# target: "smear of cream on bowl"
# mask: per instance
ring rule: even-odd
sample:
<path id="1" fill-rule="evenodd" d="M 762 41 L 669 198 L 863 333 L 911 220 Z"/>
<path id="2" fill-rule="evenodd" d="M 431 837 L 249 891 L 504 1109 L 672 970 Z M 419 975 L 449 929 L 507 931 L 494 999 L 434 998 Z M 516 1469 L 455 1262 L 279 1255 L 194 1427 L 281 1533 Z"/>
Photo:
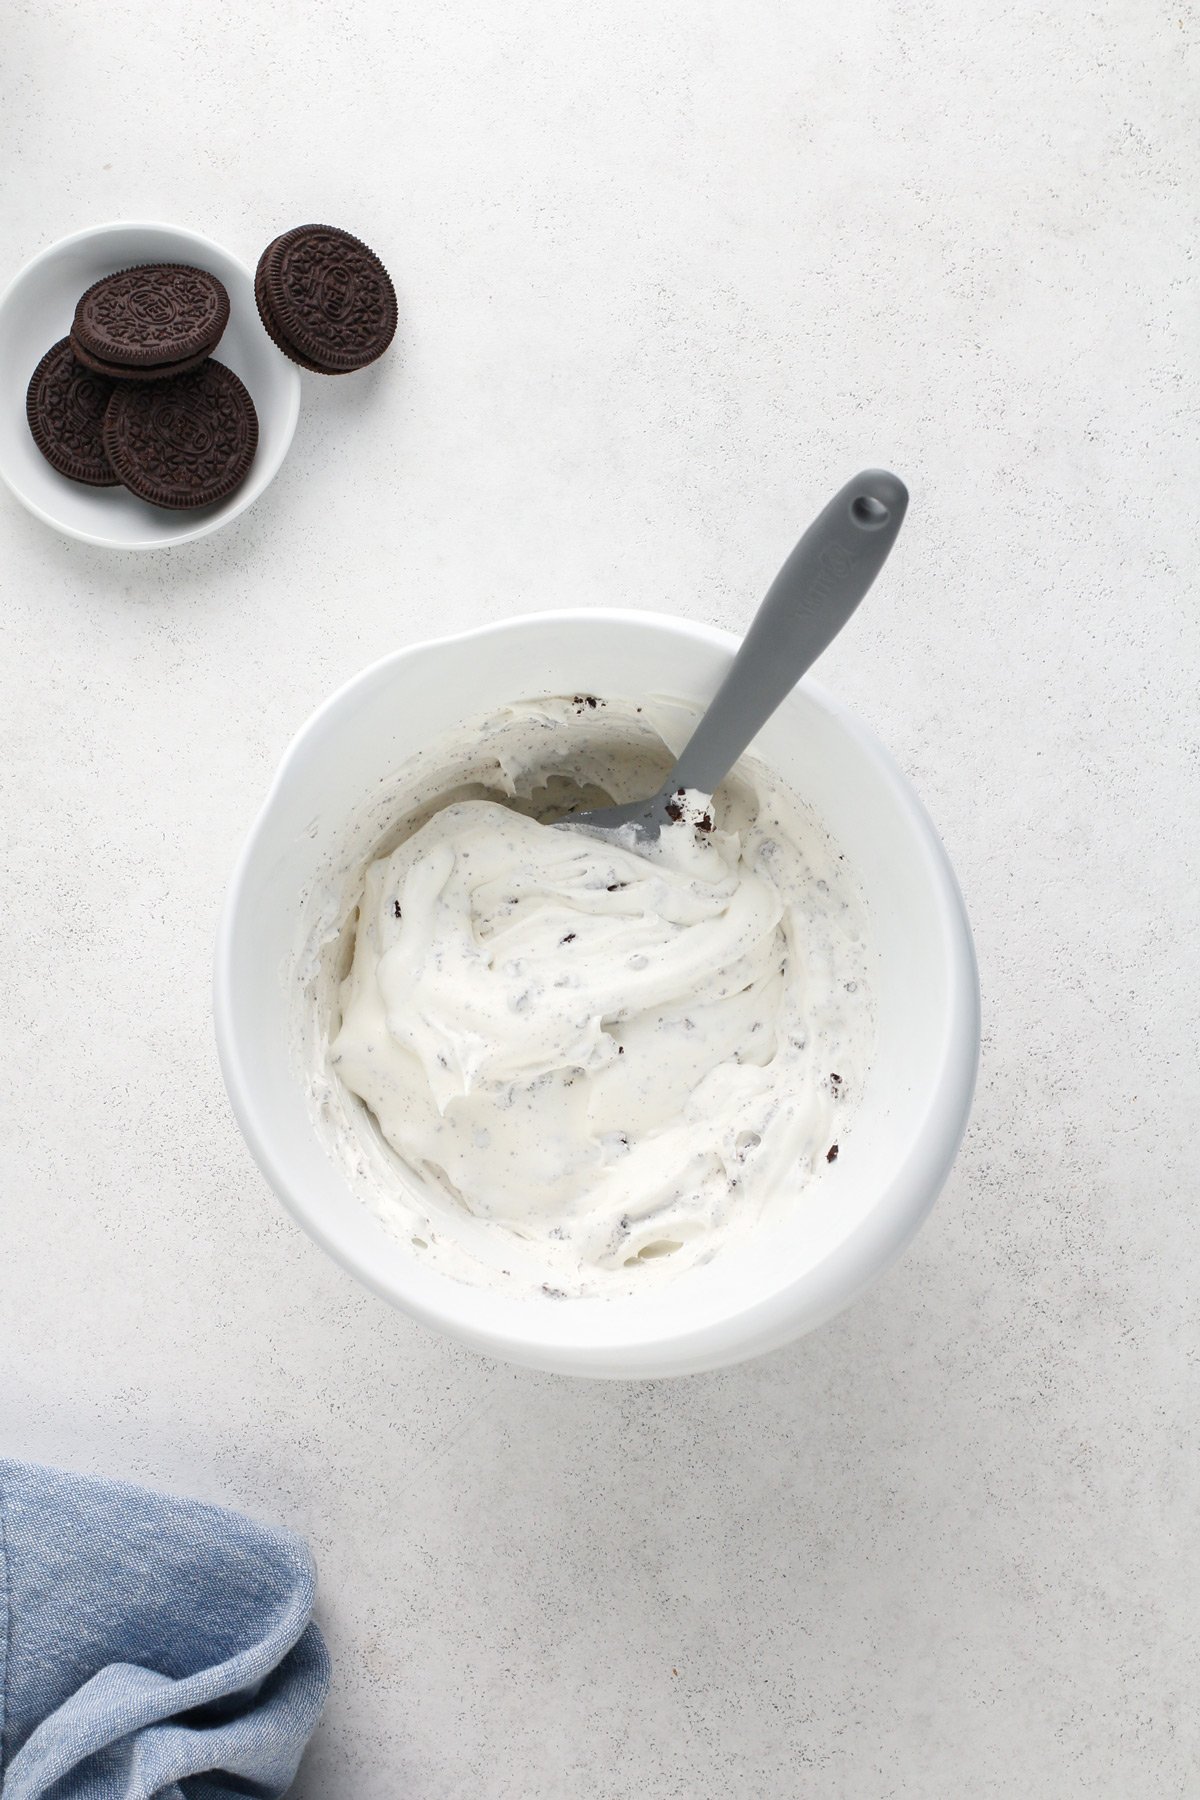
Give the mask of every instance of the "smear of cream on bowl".
<path id="1" fill-rule="evenodd" d="M 442 1272 L 472 1283 L 560 1295 L 627 1295 L 704 1263 L 803 1200 L 804 1191 L 839 1154 L 875 1041 L 871 962 L 863 905 L 846 864 L 819 820 L 757 760 L 744 757 L 711 805 L 694 804 L 652 853 L 548 826 L 569 808 L 633 799 L 658 787 L 680 738 L 678 708 L 575 696 L 511 705 L 431 746 L 386 781 L 306 907 L 302 1065 L 320 1136 L 385 1222 Z"/>

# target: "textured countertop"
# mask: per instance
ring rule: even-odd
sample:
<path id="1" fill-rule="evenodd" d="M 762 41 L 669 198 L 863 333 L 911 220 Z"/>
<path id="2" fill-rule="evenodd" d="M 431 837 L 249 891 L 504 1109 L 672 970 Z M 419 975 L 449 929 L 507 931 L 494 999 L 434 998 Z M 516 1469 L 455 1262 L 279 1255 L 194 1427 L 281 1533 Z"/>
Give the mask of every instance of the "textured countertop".
<path id="1" fill-rule="evenodd" d="M 3 276 L 63 233 L 109 218 L 164 218 L 202 229 L 250 262 L 280 228 L 321 218 L 363 234 L 393 269 L 402 309 L 395 352 L 357 378 L 307 376 L 294 450 L 267 495 L 228 532 L 173 552 L 121 556 L 61 540 L 3 495 L 3 1237 L 0 1265 L 0 1445 L 7 1451 L 195 1492 L 295 1526 L 315 1544 L 337 1686 L 296 1791 L 301 1800 L 936 1800 L 1197 1795 L 1197 1093 L 1197 312 L 1186 279 L 1197 236 L 1194 17 L 1130 0 L 1054 9 L 1033 0 L 852 0 L 846 5 L 414 0 L 403 6 L 53 0 L 11 10 L 5 45 Z M 975 1116 L 951 1182 L 912 1251 L 868 1296 L 819 1334 L 749 1367 L 667 1385 L 576 1384 L 491 1364 L 431 1336 L 356 1286 L 284 1218 L 250 1161 L 225 1102 L 209 1026 L 210 949 L 224 879 L 284 744 L 329 688 L 397 644 L 523 610 L 618 601 L 740 627 L 799 530 L 838 483 L 868 462 L 895 466 L 914 494 L 901 549 L 819 672 L 887 741 L 920 788 L 960 874 L 980 953 L 986 1040 Z"/>

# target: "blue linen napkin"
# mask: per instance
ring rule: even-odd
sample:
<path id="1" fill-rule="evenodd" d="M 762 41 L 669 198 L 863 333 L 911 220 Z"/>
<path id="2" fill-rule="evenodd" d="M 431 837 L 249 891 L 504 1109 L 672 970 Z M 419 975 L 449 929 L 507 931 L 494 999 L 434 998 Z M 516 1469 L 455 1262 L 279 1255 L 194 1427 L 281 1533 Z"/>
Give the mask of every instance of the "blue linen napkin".
<path id="1" fill-rule="evenodd" d="M 326 1697 L 330 1671 L 325 1643 L 311 1617 L 316 1583 L 312 1557 L 302 1540 L 226 1510 L 113 1482 L 0 1460 L 0 1796 L 10 1800 L 277 1800 L 288 1789 Z"/>

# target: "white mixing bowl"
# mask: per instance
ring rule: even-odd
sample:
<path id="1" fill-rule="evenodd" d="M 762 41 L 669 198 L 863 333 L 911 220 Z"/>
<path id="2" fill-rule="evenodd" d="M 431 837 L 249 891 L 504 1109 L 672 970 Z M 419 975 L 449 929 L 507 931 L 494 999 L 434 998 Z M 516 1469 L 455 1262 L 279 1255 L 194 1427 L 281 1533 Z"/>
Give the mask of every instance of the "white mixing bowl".
<path id="1" fill-rule="evenodd" d="M 357 1195 L 317 1134 L 294 1051 L 302 984 L 296 910 L 381 781 L 436 737 L 513 700 L 584 691 L 631 700 L 650 693 L 704 705 L 716 690 L 738 643 L 728 634 L 673 618 L 606 609 L 533 615 L 400 651 L 360 673 L 318 710 L 290 746 L 234 872 L 220 929 L 215 974 L 215 1021 L 223 1072 L 237 1118 L 263 1173 L 304 1228 L 355 1276 L 422 1322 L 489 1354 L 545 1370 L 589 1376 L 644 1378 L 700 1371 L 751 1357 L 808 1331 L 848 1304 L 896 1257 L 925 1217 L 950 1170 L 968 1117 L 980 1046 L 978 988 L 971 935 L 955 877 L 919 799 L 882 747 L 854 718 L 807 679 L 797 686 L 752 747 L 823 818 L 860 878 L 879 954 L 877 1048 L 852 1126 L 855 1153 L 822 1170 L 785 1223 L 643 1297 L 593 1300 L 514 1295 L 463 1285 L 429 1268 Z"/>

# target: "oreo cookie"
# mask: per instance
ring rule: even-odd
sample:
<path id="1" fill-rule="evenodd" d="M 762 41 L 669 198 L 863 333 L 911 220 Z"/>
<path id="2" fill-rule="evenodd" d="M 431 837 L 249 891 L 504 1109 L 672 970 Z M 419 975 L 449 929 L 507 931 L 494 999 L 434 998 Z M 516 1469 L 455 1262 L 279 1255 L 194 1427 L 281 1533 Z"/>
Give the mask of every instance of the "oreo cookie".
<path id="1" fill-rule="evenodd" d="M 255 276 L 254 287 L 255 300 L 263 327 L 278 349 L 301 367 L 315 373 L 327 373 L 321 366 L 305 357 L 293 346 L 289 345 L 279 333 L 273 322 L 265 292 L 263 274 L 264 258 L 260 260 Z"/>
<path id="2" fill-rule="evenodd" d="M 383 354 L 394 337 L 398 320 L 397 300 L 391 279 L 379 258 L 357 238 L 337 228 L 314 224 L 296 228 L 277 237 L 264 251 L 256 271 L 255 294 L 264 327 L 278 347 L 301 366 L 320 373 L 341 374 L 363 368 Z"/>
<path id="3" fill-rule="evenodd" d="M 180 364 L 213 352 L 229 319 L 229 298 L 223 283 L 205 270 L 178 264 L 148 264 L 126 269 L 100 279 L 84 292 L 77 304 L 71 334 L 77 348 L 106 363 L 135 371 L 168 364 Z"/>
<path id="4" fill-rule="evenodd" d="M 115 386 L 105 414 L 103 440 L 112 468 L 123 484 L 140 499 L 167 509 L 188 509 L 216 503 L 231 494 L 245 478 L 253 461 L 258 439 L 257 418 L 251 397 L 238 377 L 224 365 L 210 358 L 196 371 L 159 384 L 125 383 Z"/>
<path id="5" fill-rule="evenodd" d="M 178 375 L 188 373 L 201 366 L 208 356 L 208 351 L 203 351 L 189 358 L 161 365 L 130 367 L 110 362 L 93 355 L 80 343 L 72 331 L 69 341 L 77 361 L 92 372 L 114 381 L 153 381 L 171 379 Z"/>
<path id="6" fill-rule="evenodd" d="M 69 339 L 64 337 L 51 347 L 37 365 L 27 388 L 26 411 L 30 431 L 42 455 L 59 473 L 75 481 L 99 488 L 120 485 L 104 446 L 103 429 L 106 410 L 114 389 L 110 381 L 81 365 L 73 353 Z"/>

